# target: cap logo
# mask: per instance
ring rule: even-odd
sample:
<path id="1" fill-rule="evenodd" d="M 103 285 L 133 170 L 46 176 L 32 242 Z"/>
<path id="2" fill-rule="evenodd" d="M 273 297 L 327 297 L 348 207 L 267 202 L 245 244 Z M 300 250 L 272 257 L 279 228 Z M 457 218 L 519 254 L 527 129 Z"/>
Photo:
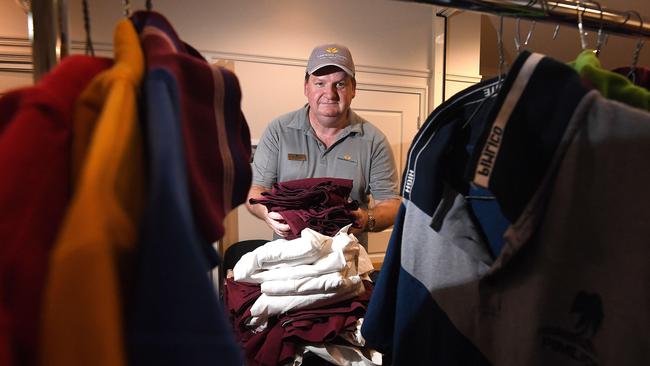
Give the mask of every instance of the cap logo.
<path id="1" fill-rule="evenodd" d="M 327 52 L 330 53 L 338 53 L 338 49 L 335 47 L 330 47 L 324 50 Z"/>

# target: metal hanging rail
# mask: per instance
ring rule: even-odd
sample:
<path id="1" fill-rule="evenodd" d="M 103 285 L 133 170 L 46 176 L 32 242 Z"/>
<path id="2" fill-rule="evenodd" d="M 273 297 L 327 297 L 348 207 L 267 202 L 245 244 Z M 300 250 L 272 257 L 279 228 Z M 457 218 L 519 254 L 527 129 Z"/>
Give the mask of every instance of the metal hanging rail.
<path id="1" fill-rule="evenodd" d="M 600 7 L 598 1 L 579 1 L 563 0 L 559 1 L 531 0 L 401 0 L 421 3 L 425 3 L 442 7 L 462 9 L 506 16 L 552 23 L 562 23 L 577 26 L 579 17 L 581 18 L 584 27 L 596 30 L 602 28 L 605 33 L 629 36 L 637 36 L 650 37 L 650 20 L 644 20 L 639 13 L 633 10 L 621 11 Z"/>
<path id="2" fill-rule="evenodd" d="M 32 23 L 30 27 L 33 31 L 32 37 L 32 50 L 33 78 L 35 82 L 55 66 L 61 59 L 69 54 L 70 47 L 69 42 L 67 14 L 67 0 L 43 0 L 41 1 L 30 1 L 31 4 L 30 15 L 27 20 Z"/>

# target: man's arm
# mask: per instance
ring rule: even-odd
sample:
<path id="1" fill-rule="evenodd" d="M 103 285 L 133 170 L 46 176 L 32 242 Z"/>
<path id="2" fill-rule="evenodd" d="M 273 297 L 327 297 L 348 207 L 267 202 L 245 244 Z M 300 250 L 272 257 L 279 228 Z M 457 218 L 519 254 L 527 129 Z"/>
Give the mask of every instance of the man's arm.
<path id="1" fill-rule="evenodd" d="M 281 222 L 283 218 L 281 214 L 277 212 L 269 212 L 265 205 L 259 204 L 252 204 L 248 201 L 252 198 L 258 198 L 262 197 L 262 193 L 268 190 L 267 188 L 257 185 L 251 185 L 245 204 L 249 212 L 258 218 L 266 222 L 266 223 L 274 232 L 282 237 L 286 237 L 290 233 L 290 229 L 289 225 Z"/>
<path id="2" fill-rule="evenodd" d="M 361 229 L 351 229 L 350 233 L 358 233 L 366 231 L 379 232 L 393 225 L 396 216 L 401 202 L 399 198 L 389 199 L 379 201 L 375 201 L 375 206 L 371 208 L 373 216 L 375 219 L 374 229 L 373 227 L 371 231 L 368 224 L 369 218 L 369 210 L 361 208 L 354 212 L 361 226 Z"/>

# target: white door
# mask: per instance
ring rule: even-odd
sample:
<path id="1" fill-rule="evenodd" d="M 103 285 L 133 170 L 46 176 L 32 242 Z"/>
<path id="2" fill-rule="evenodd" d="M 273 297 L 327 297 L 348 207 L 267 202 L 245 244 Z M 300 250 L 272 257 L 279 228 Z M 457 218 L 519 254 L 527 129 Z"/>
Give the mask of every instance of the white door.
<path id="1" fill-rule="evenodd" d="M 375 90 L 358 85 L 356 96 L 351 107 L 360 115 L 382 130 L 387 137 L 391 145 L 400 179 L 405 165 L 409 147 L 417 131 L 420 115 L 425 98 L 421 93 L 410 92 Z M 378 233 L 369 234 L 368 251 L 374 264 L 381 264 L 393 229 L 390 228 Z"/>

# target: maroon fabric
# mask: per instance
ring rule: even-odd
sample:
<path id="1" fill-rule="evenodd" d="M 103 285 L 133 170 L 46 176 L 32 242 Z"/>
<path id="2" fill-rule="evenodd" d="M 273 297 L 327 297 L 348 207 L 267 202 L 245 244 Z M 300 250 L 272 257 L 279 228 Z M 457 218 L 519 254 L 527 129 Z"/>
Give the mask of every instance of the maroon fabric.
<path id="1" fill-rule="evenodd" d="M 348 200 L 352 187 L 352 180 L 337 178 L 306 178 L 273 184 L 271 191 L 262 193 L 262 198 L 253 198 L 248 201 L 252 204 L 263 204 L 270 211 L 281 213 L 285 222 L 289 225 L 291 232 L 285 239 L 291 240 L 299 237 L 304 228 L 310 228 L 325 235 L 333 236 L 343 227 L 351 223 L 355 227 L 361 227 L 352 211 L 358 209 L 358 202 Z"/>
<path id="2" fill-rule="evenodd" d="M 297 345 L 307 343 L 326 343 L 333 340 L 344 331 L 354 330 L 358 319 L 364 316 L 373 288 L 372 282 L 363 281 L 366 291 L 355 298 L 315 309 L 295 310 L 270 318 L 268 326 L 263 332 L 255 333 L 246 327 L 246 322 L 250 317 L 250 308 L 256 299 L 261 293 L 259 284 L 237 282 L 228 278 L 224 287 L 224 300 L 237 336 L 244 349 L 248 365 L 261 365 L 268 366 L 284 364 L 292 360 L 295 356 Z"/>
<path id="3" fill-rule="evenodd" d="M 249 128 L 241 109 L 241 91 L 237 76 L 224 68 L 213 67 L 193 48 L 181 40 L 169 22 L 160 13 L 138 11 L 132 16 L 141 38 L 148 69 L 163 68 L 172 74 L 177 82 L 181 104 L 180 112 L 192 203 L 195 219 L 205 241 L 204 251 L 212 267 L 217 264 L 216 254 L 212 248 L 212 243 L 224 235 L 223 219 L 232 209 L 245 201 L 249 190 L 252 176 L 250 164 L 251 145 Z M 164 30 L 171 43 L 160 37 L 146 37 L 147 26 Z"/>
<path id="4" fill-rule="evenodd" d="M 3 215 L 0 221 L 0 365 L 34 365 L 35 361 L 41 310 L 40 306 L 50 249 L 54 242 L 70 196 L 72 120 L 75 102 L 90 81 L 100 72 L 109 68 L 113 60 L 76 55 L 64 58 L 60 64 L 33 86 L 8 92 L 0 100 L 0 205 Z"/>
<path id="5" fill-rule="evenodd" d="M 626 77 L 632 81 L 635 85 L 640 86 L 650 91 L 650 69 L 643 67 L 636 67 L 633 73 L 631 73 L 631 67 L 622 67 L 611 70 L 616 73 L 620 74 Z"/>

